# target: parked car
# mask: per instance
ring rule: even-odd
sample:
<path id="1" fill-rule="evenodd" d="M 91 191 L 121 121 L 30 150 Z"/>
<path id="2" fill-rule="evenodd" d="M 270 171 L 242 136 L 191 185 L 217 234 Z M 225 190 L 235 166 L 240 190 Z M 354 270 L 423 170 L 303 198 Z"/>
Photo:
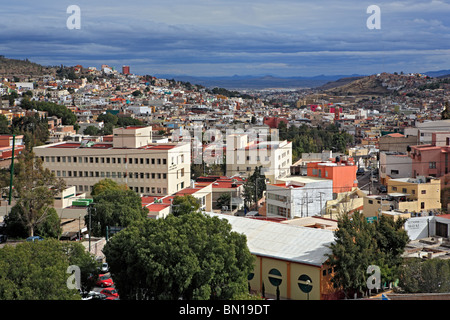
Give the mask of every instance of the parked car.
<path id="1" fill-rule="evenodd" d="M 42 237 L 38 236 L 30 236 L 32 237 L 28 237 L 26 240 L 26 241 L 31 242 L 40 241 L 45 240 Z"/>
<path id="2" fill-rule="evenodd" d="M 3 243 L 7 241 L 7 235 L 1 234 L 0 235 L 0 243 Z"/>
<path id="3" fill-rule="evenodd" d="M 259 212 L 257 211 L 250 211 L 248 212 L 247 212 L 245 216 L 248 217 L 259 216 Z"/>
<path id="4" fill-rule="evenodd" d="M 99 292 L 104 295 L 108 298 L 119 298 L 119 295 L 117 289 L 113 288 L 106 288 Z"/>
<path id="5" fill-rule="evenodd" d="M 84 295 L 83 294 L 82 300 L 106 300 L 107 296 L 101 293 L 94 291 L 90 291 L 90 292 Z"/>
<path id="6" fill-rule="evenodd" d="M 96 286 L 102 287 L 102 288 L 106 287 L 110 287 L 114 285 L 114 283 L 110 276 L 105 274 L 100 274 L 97 281 L 96 282 Z"/>
<path id="7" fill-rule="evenodd" d="M 102 263 L 101 270 L 101 271 L 107 273 L 105 272 L 109 272 L 109 267 L 108 263 Z"/>

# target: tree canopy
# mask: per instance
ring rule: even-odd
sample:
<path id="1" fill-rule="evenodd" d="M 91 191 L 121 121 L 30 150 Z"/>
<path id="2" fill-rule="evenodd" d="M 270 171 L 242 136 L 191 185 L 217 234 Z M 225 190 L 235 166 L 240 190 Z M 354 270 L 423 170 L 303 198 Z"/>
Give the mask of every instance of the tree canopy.
<path id="1" fill-rule="evenodd" d="M 96 269 L 96 263 L 94 257 L 85 251 L 83 246 L 78 243 L 65 243 L 52 239 L 35 242 L 26 242 L 15 245 L 7 245 L 0 249 L 0 300 L 77 300 L 81 297 L 79 291 L 74 289 L 70 289 L 67 285 L 67 280 L 70 275 L 66 271 L 70 265 L 76 265 L 80 267 L 81 273 L 81 287 L 86 286 L 87 274 Z"/>
<path id="2" fill-rule="evenodd" d="M 285 140 L 292 141 L 293 160 L 295 161 L 299 159 L 302 153 L 319 153 L 325 150 L 332 150 L 336 152 L 345 152 L 348 145 L 354 143 L 354 137 L 350 134 L 344 131 L 341 131 L 336 125 L 331 124 L 323 128 L 319 127 L 311 127 L 306 125 L 302 125 L 298 127 L 293 125 L 287 127 L 284 122 L 280 122 L 279 127 L 279 136 L 280 140 Z"/>
<path id="3" fill-rule="evenodd" d="M 331 252 L 328 256 L 329 260 L 328 263 L 336 269 L 335 273 L 332 281 L 336 287 L 342 289 L 346 296 L 356 293 L 363 294 L 367 289 L 367 278 L 368 280 L 367 268 L 371 265 L 375 265 L 379 267 L 381 272 L 381 279 L 383 283 L 395 282 L 398 279 L 401 262 L 401 255 L 405 247 L 409 240 L 407 233 L 403 228 L 404 220 L 400 219 L 396 221 L 390 217 L 380 216 L 377 222 L 371 223 L 366 220 L 363 214 L 359 212 L 355 212 L 350 218 L 347 214 L 342 215 L 338 220 L 338 229 L 335 233 L 335 242 L 330 245 Z"/>
<path id="4" fill-rule="evenodd" d="M 33 236 L 35 231 L 38 226 L 45 222 L 50 215 L 53 208 L 54 198 L 65 188 L 65 184 L 64 180 L 55 177 L 49 169 L 43 168 L 42 160 L 35 156 L 33 152 L 24 152 L 18 158 L 18 162 L 15 167 L 13 180 L 14 190 L 13 195 L 16 202 L 14 206 L 17 208 L 17 213 L 19 220 L 25 228 L 29 236 Z"/>
<path id="5" fill-rule="evenodd" d="M 92 233 L 96 236 L 106 236 L 107 227 L 117 226 L 125 228 L 133 222 L 147 217 L 148 209 L 142 207 L 142 202 L 140 196 L 135 192 L 129 189 L 112 188 L 108 188 L 93 197 L 94 205 L 88 209 L 89 213 L 85 217 L 86 225 L 91 228 Z"/>
<path id="6" fill-rule="evenodd" d="M 118 233 L 106 244 L 104 251 L 117 287 L 122 299 L 129 300 L 176 300 L 180 298 L 189 300 L 230 299 L 248 291 L 247 277 L 253 268 L 253 257 L 247 248 L 245 236 L 231 231 L 231 226 L 226 220 L 208 216 L 200 212 L 193 212 L 176 216 L 171 214 L 164 219 L 144 219 L 134 223 Z"/>

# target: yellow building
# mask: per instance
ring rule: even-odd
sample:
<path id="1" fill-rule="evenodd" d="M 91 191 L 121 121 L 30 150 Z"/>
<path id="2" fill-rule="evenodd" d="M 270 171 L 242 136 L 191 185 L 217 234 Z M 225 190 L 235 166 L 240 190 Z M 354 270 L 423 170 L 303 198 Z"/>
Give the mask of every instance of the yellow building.
<path id="1" fill-rule="evenodd" d="M 440 203 L 441 195 L 441 184 L 440 180 L 432 177 L 418 177 L 416 178 L 404 178 L 390 179 L 387 183 L 387 192 L 391 195 L 396 195 L 397 192 L 403 195 L 398 203 L 398 210 L 404 212 L 406 211 L 415 213 L 433 210 L 437 210 L 441 208 L 441 201 Z"/>
<path id="2" fill-rule="evenodd" d="M 276 299 L 278 287 L 280 300 L 328 300 L 333 299 L 338 295 L 330 282 L 335 270 L 326 265 L 327 256 L 331 251 L 328 246 L 334 242 L 334 231 L 326 229 L 300 226 L 245 217 L 207 213 L 213 216 L 226 219 L 231 225 L 233 231 L 243 234 L 247 237 L 247 244 L 250 251 L 255 257 L 254 271 L 248 277 L 250 288 L 253 292 L 264 293 L 266 298 Z"/>
<path id="3" fill-rule="evenodd" d="M 387 183 L 387 195 L 369 195 L 364 198 L 364 202 L 363 213 L 366 218 L 373 219 L 386 211 L 402 213 L 404 217 L 410 217 L 419 214 L 441 209 L 440 194 L 440 180 L 432 177 L 420 177 L 416 178 L 406 178 L 390 179 Z"/>

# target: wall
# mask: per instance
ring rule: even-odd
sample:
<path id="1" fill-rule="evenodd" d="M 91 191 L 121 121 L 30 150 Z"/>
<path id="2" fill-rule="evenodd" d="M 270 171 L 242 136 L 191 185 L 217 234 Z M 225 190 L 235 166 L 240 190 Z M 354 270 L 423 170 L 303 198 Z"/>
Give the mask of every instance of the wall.
<path id="1" fill-rule="evenodd" d="M 415 217 L 409 218 L 406 222 L 404 227 L 408 234 L 410 240 L 415 240 L 425 238 L 435 234 L 435 225 L 433 216 L 429 216 L 425 217 Z"/>
<path id="2" fill-rule="evenodd" d="M 271 298 L 276 299 L 277 295 L 277 287 L 272 284 L 270 277 L 274 282 L 279 281 L 280 299 L 307 300 L 320 300 L 323 288 L 328 287 L 323 285 L 323 279 L 321 279 L 322 269 L 319 267 L 281 260 L 265 257 L 257 256 L 256 258 L 254 271 L 252 277 L 249 281 L 252 290 L 261 293 L 262 291 L 262 284 L 264 283 L 265 294 L 266 298 Z M 308 295 L 300 289 L 299 284 L 305 283 L 301 280 L 299 280 L 300 276 L 307 276 L 311 281 L 312 287 Z M 269 274 L 273 269 L 278 270 L 281 275 Z"/>

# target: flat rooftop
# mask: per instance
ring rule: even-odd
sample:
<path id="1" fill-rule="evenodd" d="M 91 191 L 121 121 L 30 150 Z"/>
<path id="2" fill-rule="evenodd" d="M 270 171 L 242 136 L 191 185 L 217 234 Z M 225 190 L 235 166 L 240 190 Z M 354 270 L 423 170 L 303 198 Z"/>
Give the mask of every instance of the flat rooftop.
<path id="1" fill-rule="evenodd" d="M 127 149 L 122 147 L 113 147 L 113 143 L 95 143 L 88 147 L 81 144 L 82 143 L 64 142 L 66 143 L 61 143 L 49 145 L 45 146 L 48 148 L 63 149 L 79 149 L 77 148 L 84 149 Z M 131 149 L 154 150 L 170 150 L 176 147 L 176 145 L 158 144 L 151 144 L 136 148 L 129 148 Z"/>

